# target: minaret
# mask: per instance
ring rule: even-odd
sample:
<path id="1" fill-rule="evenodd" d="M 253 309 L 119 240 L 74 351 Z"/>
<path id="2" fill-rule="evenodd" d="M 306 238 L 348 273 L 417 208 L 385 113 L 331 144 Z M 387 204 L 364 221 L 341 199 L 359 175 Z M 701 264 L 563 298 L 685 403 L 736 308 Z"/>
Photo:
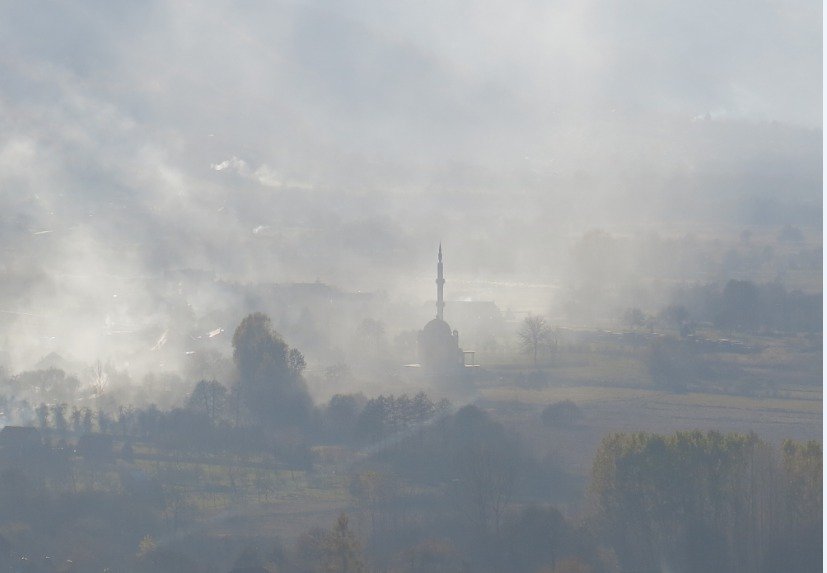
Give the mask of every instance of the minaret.
<path id="1" fill-rule="evenodd" d="M 437 317 L 439 320 L 443 320 L 443 310 L 445 305 L 443 299 L 443 286 L 445 282 L 443 275 L 442 250 L 440 241 L 438 255 L 437 277 L 436 281 L 437 287 Z"/>

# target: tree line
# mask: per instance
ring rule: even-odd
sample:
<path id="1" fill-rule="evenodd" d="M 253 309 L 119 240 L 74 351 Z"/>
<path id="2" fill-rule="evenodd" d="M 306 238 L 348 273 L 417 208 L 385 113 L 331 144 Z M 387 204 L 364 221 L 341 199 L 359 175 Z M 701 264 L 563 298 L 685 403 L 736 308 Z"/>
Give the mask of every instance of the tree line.
<path id="1" fill-rule="evenodd" d="M 779 452 L 753 434 L 726 434 L 696 431 L 677 433 L 669 436 L 654 434 L 613 434 L 604 439 L 594 460 L 591 485 L 595 527 L 614 549 L 623 570 L 654 571 L 666 568 L 676 571 L 745 572 L 778 571 L 815 571 L 820 567 L 822 543 L 822 452 L 820 443 L 810 442 L 804 444 L 786 441 Z"/>

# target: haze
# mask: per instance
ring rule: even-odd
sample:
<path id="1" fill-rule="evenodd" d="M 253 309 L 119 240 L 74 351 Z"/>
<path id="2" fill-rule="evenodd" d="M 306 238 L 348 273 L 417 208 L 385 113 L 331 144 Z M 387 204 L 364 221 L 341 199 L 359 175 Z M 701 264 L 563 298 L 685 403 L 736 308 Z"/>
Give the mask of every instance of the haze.
<path id="1" fill-rule="evenodd" d="M 823 206 L 822 5 L 814 0 L 611 2 L 598 0 L 409 2 L 353 1 L 49 2 L 34 0 L 0 4 L 0 422 L 12 430 L 0 439 L 0 561 L 63 559 L 28 571 L 99 571 L 123 560 L 128 571 L 191 569 L 161 563 L 161 550 L 192 558 L 193 571 L 314 571 L 306 552 L 335 538 L 361 557 L 340 570 L 411 571 L 754 571 L 807 570 L 821 556 L 821 485 Z M 672 480 L 703 467 L 709 451 L 734 458 L 726 484 L 765 475 L 754 489 L 722 492 L 720 514 L 669 505 L 674 499 L 655 477 L 643 510 L 613 491 L 638 491 L 609 469 L 649 448 L 662 452 Z M 89 493 L 127 504 L 139 473 L 158 487 L 144 522 L 112 539 L 94 560 L 34 516 L 58 515 L 57 501 Z M 37 428 L 36 446 L 66 465 L 33 471 L 44 480 L 24 496 L 4 472 L 16 440 Z M 462 505 L 476 440 L 502 454 L 496 500 L 476 507 Z M 553 525 L 557 548 L 540 557 L 514 541 Z M 437 248 L 445 253 L 445 322 L 435 317 Z M 442 371 L 427 355 L 429 324 L 454 363 Z M 443 568 L 399 564 L 413 555 L 442 555 Z M 642 517 L 675 510 L 694 516 L 681 523 Z M 3 503 L 30 495 L 49 510 Z M 674 532 L 682 532 L 642 544 L 636 532 Z M 800 561 L 787 561 L 794 539 L 803 545 Z M 277 533 L 284 562 L 266 551 Z M 743 515 L 739 495 L 763 509 Z M 741 536 L 737 523 L 761 523 Z M 104 442 L 103 463 L 89 452 Z M 215 559 L 194 557 L 211 546 Z"/>
<path id="2" fill-rule="evenodd" d="M 750 226 L 820 225 L 821 147 L 820 5 L 810 2 L 632 4 L 621 8 L 598 2 L 421 4 L 390 7 L 381 2 L 327 3 L 101 3 L 82 6 L 32 2 L 3 8 L 0 110 L 4 340 L 12 369 L 31 365 L 46 348 L 87 360 L 117 358 L 108 330 L 166 329 L 176 284 L 164 274 L 177 269 L 200 269 L 221 279 L 245 282 L 325 282 L 350 290 L 394 292 L 404 284 L 417 287 L 400 294 L 428 300 L 433 249 L 440 239 L 449 247 L 452 279 L 564 282 L 571 243 L 589 229 L 675 234 L 718 227 L 736 233 Z M 186 293 L 183 299 L 199 313 L 216 304 Z"/>

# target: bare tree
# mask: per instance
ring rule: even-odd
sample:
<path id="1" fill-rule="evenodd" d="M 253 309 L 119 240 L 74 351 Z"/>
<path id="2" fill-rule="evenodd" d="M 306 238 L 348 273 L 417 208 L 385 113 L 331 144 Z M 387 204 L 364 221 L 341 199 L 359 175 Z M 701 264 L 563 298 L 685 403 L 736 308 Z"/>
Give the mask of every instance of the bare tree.
<path id="1" fill-rule="evenodd" d="M 519 469 L 519 461 L 514 448 L 504 444 L 479 443 L 471 444 L 456 453 L 456 462 L 458 466 L 457 498 L 464 508 L 468 517 L 481 534 L 486 535 L 493 530 L 498 534 L 504 513 L 514 491 Z"/>
<path id="2" fill-rule="evenodd" d="M 536 367 L 538 353 L 545 348 L 551 343 L 552 336 L 552 332 L 544 317 L 537 315 L 529 314 L 524 320 L 518 332 L 521 350 L 527 354 L 532 354 L 534 366 Z"/>
<path id="3" fill-rule="evenodd" d="M 107 374 L 101 361 L 97 360 L 93 367 L 93 384 L 92 386 L 94 395 L 100 395 L 103 393 L 107 383 Z"/>

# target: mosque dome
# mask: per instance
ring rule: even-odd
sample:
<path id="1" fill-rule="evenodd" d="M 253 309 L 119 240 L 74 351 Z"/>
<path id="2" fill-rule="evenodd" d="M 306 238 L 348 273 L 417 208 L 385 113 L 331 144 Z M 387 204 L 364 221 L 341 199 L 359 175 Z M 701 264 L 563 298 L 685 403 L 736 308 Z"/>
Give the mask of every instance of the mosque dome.
<path id="1" fill-rule="evenodd" d="M 435 318 L 426 324 L 420 333 L 418 342 L 419 346 L 420 361 L 425 368 L 434 371 L 447 371 L 455 368 L 460 364 L 459 360 L 461 355 L 458 344 L 458 335 L 452 331 L 448 323 L 441 319 Z"/>
<path id="2" fill-rule="evenodd" d="M 425 325 L 422 331 L 423 336 L 431 338 L 439 338 L 446 339 L 453 338 L 452 331 L 447 322 L 439 318 L 435 318 Z"/>

